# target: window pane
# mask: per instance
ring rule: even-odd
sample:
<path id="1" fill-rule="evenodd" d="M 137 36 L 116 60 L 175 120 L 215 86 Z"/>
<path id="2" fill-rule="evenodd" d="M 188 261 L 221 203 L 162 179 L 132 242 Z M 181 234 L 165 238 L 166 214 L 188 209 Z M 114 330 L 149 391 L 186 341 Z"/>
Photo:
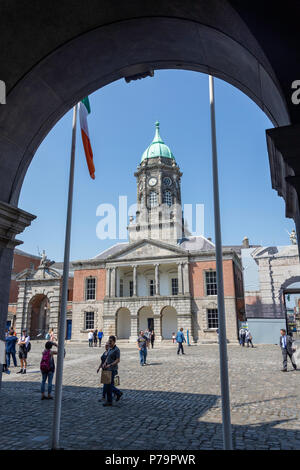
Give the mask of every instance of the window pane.
<path id="1" fill-rule="evenodd" d="M 206 284 L 206 295 L 217 295 L 217 290 L 216 275 L 216 271 L 207 271 L 205 272 Z"/>
<path id="2" fill-rule="evenodd" d="M 85 330 L 94 329 L 94 312 L 86 312 L 85 315 Z"/>
<path id="3" fill-rule="evenodd" d="M 172 295 L 178 295 L 178 278 L 172 278 Z"/>
<path id="4" fill-rule="evenodd" d="M 153 208 L 151 207 L 156 207 L 158 203 L 157 200 L 157 193 L 153 191 L 151 191 L 150 194 L 150 207 Z"/>
<path id="5" fill-rule="evenodd" d="M 164 192 L 163 200 L 164 204 L 168 204 L 166 205 L 170 206 L 172 205 L 172 193 L 168 190 Z"/>
<path id="6" fill-rule="evenodd" d="M 150 290 L 149 294 L 150 296 L 154 296 L 155 291 L 154 290 L 155 286 L 154 285 L 154 281 L 152 278 L 149 282 L 149 292 Z"/>
<path id="7" fill-rule="evenodd" d="M 133 281 L 130 281 L 129 284 L 130 297 L 133 296 Z"/>
<path id="8" fill-rule="evenodd" d="M 87 278 L 86 281 L 86 300 L 94 300 L 95 298 L 95 293 L 96 279 L 94 278 Z"/>
<path id="9" fill-rule="evenodd" d="M 218 328 L 218 309 L 209 309 L 207 310 L 208 328 L 212 328 L 214 329 Z"/>

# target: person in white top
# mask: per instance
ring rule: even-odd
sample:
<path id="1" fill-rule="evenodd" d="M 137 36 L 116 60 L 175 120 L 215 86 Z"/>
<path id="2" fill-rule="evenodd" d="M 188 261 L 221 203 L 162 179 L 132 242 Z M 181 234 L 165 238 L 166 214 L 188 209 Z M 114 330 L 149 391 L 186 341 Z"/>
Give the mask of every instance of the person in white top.
<path id="1" fill-rule="evenodd" d="M 29 348 L 30 338 L 26 333 L 26 330 L 23 330 L 22 334 L 18 342 L 19 348 L 19 357 L 21 365 L 21 368 L 19 372 L 16 373 L 26 374 L 27 360 L 27 356 Z"/>
<path id="2" fill-rule="evenodd" d="M 93 330 L 89 331 L 88 335 L 89 347 L 93 347 L 93 331 L 91 331 Z"/>

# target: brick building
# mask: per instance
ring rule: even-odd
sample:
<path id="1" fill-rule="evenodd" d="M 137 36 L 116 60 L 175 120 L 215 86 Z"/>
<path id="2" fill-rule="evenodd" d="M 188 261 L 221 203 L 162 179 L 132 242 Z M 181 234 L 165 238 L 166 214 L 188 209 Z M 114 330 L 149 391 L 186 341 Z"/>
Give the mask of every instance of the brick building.
<path id="1" fill-rule="evenodd" d="M 67 335 L 75 340 L 86 340 L 88 330 L 102 328 L 105 335 L 116 334 L 119 339 L 136 341 L 138 329 L 154 328 L 157 341 L 171 338 L 172 333 L 183 327 L 191 342 L 217 342 L 218 317 L 215 251 L 214 243 L 202 236 L 193 237 L 186 233 L 181 206 L 181 172 L 170 149 L 163 141 L 156 122 L 155 138 L 144 153 L 135 173 L 137 188 L 137 209 L 135 217 L 131 217 L 128 227 L 128 242 L 116 244 L 91 259 L 73 261 L 70 276 Z M 26 326 L 33 337 L 50 327 L 57 329 L 59 312 L 62 267 L 60 263 L 51 264 L 44 255 L 38 266 L 28 268 L 17 277 L 19 288 L 16 310 L 16 327 Z M 229 341 L 237 341 L 239 321 L 244 319 L 244 301 L 241 256 L 241 246 L 223 247 L 223 266 L 227 337 Z"/>

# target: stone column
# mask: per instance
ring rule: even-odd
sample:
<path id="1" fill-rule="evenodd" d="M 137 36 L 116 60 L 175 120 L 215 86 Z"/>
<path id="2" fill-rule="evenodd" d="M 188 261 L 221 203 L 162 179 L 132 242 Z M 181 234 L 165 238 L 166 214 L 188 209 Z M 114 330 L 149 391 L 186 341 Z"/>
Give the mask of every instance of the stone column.
<path id="1" fill-rule="evenodd" d="M 135 265 L 133 265 L 133 296 L 137 296 L 137 266 Z"/>
<path id="2" fill-rule="evenodd" d="M 50 310 L 49 321 L 49 328 L 53 328 L 53 330 L 56 337 L 58 333 L 58 329 L 60 310 L 60 301 L 61 287 L 60 283 L 50 289 L 54 289 L 52 295 L 49 295 Z"/>
<path id="3" fill-rule="evenodd" d="M 134 343 L 136 342 L 138 337 L 139 323 L 138 315 L 136 314 L 130 316 L 131 324 L 131 332 L 129 340 L 130 343 Z"/>
<path id="4" fill-rule="evenodd" d="M 178 294 L 183 294 L 183 284 L 182 267 L 182 263 L 178 263 Z"/>
<path id="5" fill-rule="evenodd" d="M 159 270 L 159 264 L 155 264 L 155 294 L 159 296 L 160 294 L 160 287 Z"/>
<path id="6" fill-rule="evenodd" d="M 106 297 L 109 297 L 110 295 L 110 286 L 111 276 L 111 272 L 110 268 L 106 268 Z"/>
<path id="7" fill-rule="evenodd" d="M 160 342 L 162 341 L 161 328 L 161 315 L 154 315 L 154 327 L 155 337 L 155 341 Z"/>
<path id="8" fill-rule="evenodd" d="M 183 292 L 184 294 L 188 294 L 190 293 L 189 280 L 189 265 L 188 263 L 184 263 L 183 268 Z"/>
<path id="9" fill-rule="evenodd" d="M 111 297 L 115 297 L 116 295 L 116 267 L 114 267 L 112 268 L 111 277 L 111 282 L 110 295 Z"/>
<path id="10" fill-rule="evenodd" d="M 191 314 L 183 315 L 177 315 L 177 321 L 178 329 L 182 327 L 184 330 L 183 332 L 187 342 L 187 336 L 186 338 L 187 332 L 188 329 L 189 331 L 189 341 L 191 345 L 194 341 L 193 332 L 193 323 L 192 312 Z"/>
<path id="11" fill-rule="evenodd" d="M 26 227 L 30 225 L 35 216 L 4 202 L 0 202 L 0 290 L 1 294 L 0 299 L 0 386 L 1 388 L 2 373 L 2 369 L 1 365 L 4 359 L 5 333 L 5 329 L 7 318 L 10 288 L 12 264 L 14 248 L 23 242 L 15 239 L 15 236 L 23 231 Z"/>

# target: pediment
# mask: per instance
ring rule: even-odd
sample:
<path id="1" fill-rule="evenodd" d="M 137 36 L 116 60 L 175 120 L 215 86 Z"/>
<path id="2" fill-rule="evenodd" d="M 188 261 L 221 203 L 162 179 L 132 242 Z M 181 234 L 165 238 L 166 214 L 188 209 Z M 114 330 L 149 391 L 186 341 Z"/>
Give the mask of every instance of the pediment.
<path id="1" fill-rule="evenodd" d="M 19 281 L 26 280 L 42 280 L 57 279 L 61 278 L 61 274 L 56 270 L 52 268 L 38 267 L 38 269 L 34 271 L 27 269 L 23 271 L 16 276 L 16 280 Z"/>
<path id="2" fill-rule="evenodd" d="M 186 256 L 187 252 L 179 247 L 170 245 L 163 242 L 158 241 L 146 240 L 142 240 L 126 247 L 120 252 L 107 258 L 107 259 L 115 261 L 118 260 L 143 259 L 180 256 Z"/>

